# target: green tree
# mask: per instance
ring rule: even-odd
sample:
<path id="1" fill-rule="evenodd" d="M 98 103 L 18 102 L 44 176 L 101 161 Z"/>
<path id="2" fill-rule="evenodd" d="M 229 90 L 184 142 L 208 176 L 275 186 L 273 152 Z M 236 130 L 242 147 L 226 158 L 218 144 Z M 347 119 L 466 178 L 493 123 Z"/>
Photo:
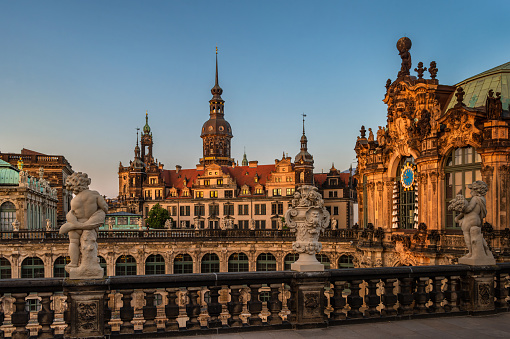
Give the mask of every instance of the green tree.
<path id="1" fill-rule="evenodd" d="M 159 203 L 155 205 L 154 205 L 149 212 L 148 217 L 146 220 L 146 224 L 149 228 L 160 229 L 164 228 L 164 225 L 167 219 L 172 219 L 170 216 L 168 211 L 160 206 Z"/>

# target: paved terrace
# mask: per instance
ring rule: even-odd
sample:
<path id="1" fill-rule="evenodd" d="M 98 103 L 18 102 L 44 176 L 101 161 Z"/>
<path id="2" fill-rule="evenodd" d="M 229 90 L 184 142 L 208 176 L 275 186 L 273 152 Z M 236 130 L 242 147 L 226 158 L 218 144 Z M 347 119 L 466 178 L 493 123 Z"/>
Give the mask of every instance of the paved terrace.
<path id="1" fill-rule="evenodd" d="M 259 332 L 226 333 L 213 335 L 179 336 L 174 338 L 227 339 L 254 339 L 258 338 L 277 339 L 332 338 L 357 339 L 432 338 L 448 338 L 452 339 L 459 338 L 467 339 L 472 338 L 510 338 L 510 313 L 502 313 L 493 315 L 415 319 L 402 321 L 392 321 L 368 323 L 348 324 L 324 328 L 293 330 L 274 330 Z"/>

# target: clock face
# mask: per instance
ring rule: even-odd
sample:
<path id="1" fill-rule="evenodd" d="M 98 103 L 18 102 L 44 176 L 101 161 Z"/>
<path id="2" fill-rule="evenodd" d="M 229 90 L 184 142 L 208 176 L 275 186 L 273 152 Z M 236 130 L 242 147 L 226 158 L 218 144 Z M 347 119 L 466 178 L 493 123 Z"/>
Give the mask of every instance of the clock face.
<path id="1" fill-rule="evenodd" d="M 402 186 L 406 189 L 411 189 L 412 186 L 414 182 L 414 170 L 412 166 L 408 163 L 403 167 L 401 174 L 401 180 Z"/>

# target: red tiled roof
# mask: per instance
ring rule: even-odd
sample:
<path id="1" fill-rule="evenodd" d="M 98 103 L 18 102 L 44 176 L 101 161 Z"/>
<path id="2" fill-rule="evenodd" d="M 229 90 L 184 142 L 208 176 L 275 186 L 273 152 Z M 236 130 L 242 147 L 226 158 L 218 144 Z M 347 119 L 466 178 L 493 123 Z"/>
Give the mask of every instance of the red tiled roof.
<path id="1" fill-rule="evenodd" d="M 222 172 L 235 179 L 239 188 L 245 184 L 249 186 L 252 193 L 254 192 L 254 189 L 258 184 L 265 185 L 272 171 L 275 171 L 275 165 L 260 165 L 256 167 L 242 166 L 229 167 L 225 165 L 221 167 Z M 166 186 L 169 187 L 175 187 L 179 192 L 180 197 L 183 189 L 192 187 L 198 176 L 204 175 L 205 170 L 189 169 L 181 169 L 177 174 L 177 170 L 162 170 L 161 174 Z M 254 180 L 256 173 L 259 178 L 258 183 Z M 184 178 L 187 182 L 186 188 L 184 185 Z M 177 198 L 179 197 L 167 197 L 168 199 Z"/>
<path id="2" fill-rule="evenodd" d="M 315 174 L 314 175 L 314 181 L 316 186 L 318 187 L 322 187 L 327 178 L 327 174 L 325 173 L 317 173 Z"/>

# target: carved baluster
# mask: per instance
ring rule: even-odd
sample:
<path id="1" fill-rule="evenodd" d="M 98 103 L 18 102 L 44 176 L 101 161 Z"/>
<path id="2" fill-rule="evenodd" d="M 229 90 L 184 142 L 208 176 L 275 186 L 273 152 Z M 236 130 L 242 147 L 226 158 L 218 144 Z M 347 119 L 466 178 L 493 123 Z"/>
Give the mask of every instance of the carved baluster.
<path id="1" fill-rule="evenodd" d="M 105 295 L 104 302 L 104 330 L 105 335 L 107 335 L 111 334 L 111 326 L 109 323 L 110 319 L 111 321 L 112 314 L 112 310 L 109 306 L 110 297 L 111 295 L 109 290 Z"/>
<path id="2" fill-rule="evenodd" d="M 422 314 L 427 312 L 426 304 L 428 301 L 428 296 L 426 292 L 426 286 L 430 278 L 426 277 L 421 277 L 416 279 L 417 287 L 416 286 L 416 291 L 414 294 L 415 303 L 414 312 L 418 314 Z"/>
<path id="3" fill-rule="evenodd" d="M 460 304 L 461 311 L 467 311 L 470 309 L 471 305 L 470 283 L 468 277 L 465 277 L 461 278 L 461 289 L 460 293 L 461 305 Z"/>
<path id="4" fill-rule="evenodd" d="M 377 294 L 377 284 L 378 284 L 380 280 L 378 279 L 371 279 L 373 280 L 368 280 L 368 284 L 367 289 L 368 289 L 368 293 L 365 297 L 365 302 L 368 308 L 365 312 L 366 317 L 380 317 L 380 313 L 377 309 L 377 305 L 378 307 L 380 302 L 380 298 Z"/>
<path id="5" fill-rule="evenodd" d="M 297 316 L 297 310 L 296 299 L 297 287 L 295 283 L 293 281 L 289 287 L 290 289 L 290 296 L 288 300 L 287 301 L 287 306 L 290 312 L 290 313 L 287 317 L 287 321 L 291 323 L 291 324 L 296 322 Z"/>
<path id="6" fill-rule="evenodd" d="M 270 287 L 271 289 L 270 300 L 268 303 L 268 310 L 272 313 L 269 317 L 268 322 L 270 325 L 275 325 L 282 324 L 282 320 L 279 314 L 281 312 L 282 308 L 282 303 L 279 299 L 279 295 L 280 295 L 279 289 L 281 288 L 281 284 L 271 284 Z"/>
<path id="7" fill-rule="evenodd" d="M 3 325 L 4 319 L 5 318 L 4 315 L 3 308 L 4 310 L 4 306 L 3 304 L 1 308 L 0 306 L 0 328 Z M 4 338 L 4 332 L 0 329 L 0 338 Z M 3 294 L 0 290 L 0 298 L 2 298 Z"/>
<path id="8" fill-rule="evenodd" d="M 186 323 L 186 329 L 200 329 L 200 324 L 198 320 L 198 316 L 200 315 L 200 305 L 198 302 L 198 291 L 202 289 L 199 287 L 188 287 L 189 295 L 189 303 L 186 307 L 186 312 L 189 319 Z"/>
<path id="9" fill-rule="evenodd" d="M 383 279 L 384 285 L 384 293 L 382 296 L 382 302 L 384 306 L 381 312 L 383 316 L 394 316 L 398 313 L 394 307 L 397 301 L 397 295 L 394 294 L 394 283 L 398 280 L 393 278 L 387 278 Z"/>
<path id="10" fill-rule="evenodd" d="M 495 303 L 496 309 L 504 310 L 508 310 L 508 302 L 505 300 L 508 296 L 508 290 L 505 286 L 507 282 L 508 278 L 508 274 L 502 273 L 498 273 L 496 276 L 496 280 L 495 295 L 496 299 Z"/>
<path id="11" fill-rule="evenodd" d="M 157 308 L 155 304 L 155 289 L 150 289 L 148 290 L 144 290 L 145 294 L 145 300 L 146 304 L 143 308 L 143 315 L 145 322 L 143 325 L 143 333 L 152 332 L 157 332 L 157 325 L 155 321 L 157 314 Z"/>
<path id="12" fill-rule="evenodd" d="M 27 293 L 13 293 L 12 296 L 15 300 L 14 304 L 16 308 L 11 316 L 11 322 L 15 328 L 14 332 L 12 334 L 12 339 L 24 339 L 29 337 L 29 332 L 26 328 L 29 321 L 29 312 L 26 311 L 26 303 L 25 298 L 27 295 Z"/>
<path id="13" fill-rule="evenodd" d="M 444 313 L 445 311 L 444 309 L 441 305 L 444 299 L 444 295 L 442 291 L 442 280 L 446 278 L 443 276 L 437 276 L 432 278 L 433 281 L 432 286 L 433 284 L 433 288 L 432 290 L 429 294 L 432 305 L 428 308 L 429 312 L 434 313 Z"/>
<path id="14" fill-rule="evenodd" d="M 41 297 L 41 309 L 38 313 L 38 321 L 42 328 L 38 332 L 38 338 L 54 338 L 54 329 L 51 328 L 51 324 L 53 323 L 54 317 L 54 312 L 51 308 L 51 300 L 52 292 L 46 292 L 44 293 L 38 293 L 38 296 Z"/>
<path id="15" fill-rule="evenodd" d="M 363 313 L 360 312 L 359 309 L 363 304 L 363 298 L 359 296 L 360 288 L 359 284 L 363 283 L 363 280 L 351 280 L 350 285 L 351 293 L 347 297 L 347 301 L 351 309 L 347 312 L 348 318 L 359 318 L 363 317 Z"/>
<path id="16" fill-rule="evenodd" d="M 460 302 L 460 276 L 452 276 L 448 278 L 447 288 L 445 292 L 445 296 L 447 303 L 443 306 L 446 312 L 460 312 L 460 306 L 459 308 Z"/>
<path id="17" fill-rule="evenodd" d="M 167 288 L 166 290 L 168 293 L 168 303 L 165 307 L 165 314 L 168 319 L 165 325 L 166 332 L 175 331 L 179 331 L 179 324 L 176 319 L 179 315 L 179 307 L 176 302 L 177 296 L 178 288 Z"/>
<path id="18" fill-rule="evenodd" d="M 210 328 L 217 328 L 222 326 L 221 319 L 220 321 L 219 316 L 222 310 L 222 306 L 219 302 L 219 290 L 222 288 L 219 286 L 210 286 L 209 289 L 209 297 L 210 301 L 207 304 L 207 310 L 209 315 L 208 326 Z"/>
<path id="19" fill-rule="evenodd" d="M 413 303 L 412 284 L 413 278 L 401 278 L 401 284 L 400 293 L 398 293 L 398 299 L 400 306 L 397 312 L 401 315 L 409 315 L 413 313 L 411 305 Z"/>
<path id="20" fill-rule="evenodd" d="M 248 302 L 248 309 L 250 313 L 249 324 L 251 326 L 258 326 L 262 325 L 262 320 L 259 316 L 262 310 L 262 303 L 259 298 L 260 294 L 259 290 L 262 285 L 260 284 L 250 285 L 251 294 L 251 298 Z"/>
<path id="21" fill-rule="evenodd" d="M 334 310 L 333 311 L 330 316 L 332 320 L 341 320 L 346 319 L 346 315 L 343 311 L 346 304 L 346 300 L 343 296 L 343 292 L 346 282 L 344 281 L 335 281 L 333 289 L 334 294 L 331 298 L 330 302 Z"/>
<path id="22" fill-rule="evenodd" d="M 120 334 L 129 334 L 134 333 L 134 326 L 131 322 L 134 316 L 134 309 L 131 304 L 133 290 L 121 290 L 118 292 L 122 294 L 122 299 L 123 305 L 120 309 L 120 318 L 123 322 L 120 328 Z"/>
<path id="23" fill-rule="evenodd" d="M 228 321 L 229 327 L 238 327 L 242 326 L 242 321 L 239 316 L 242 311 L 242 304 L 240 301 L 240 290 L 242 286 L 235 285 L 230 287 L 231 301 L 227 303 L 228 309 L 231 316 Z"/>

